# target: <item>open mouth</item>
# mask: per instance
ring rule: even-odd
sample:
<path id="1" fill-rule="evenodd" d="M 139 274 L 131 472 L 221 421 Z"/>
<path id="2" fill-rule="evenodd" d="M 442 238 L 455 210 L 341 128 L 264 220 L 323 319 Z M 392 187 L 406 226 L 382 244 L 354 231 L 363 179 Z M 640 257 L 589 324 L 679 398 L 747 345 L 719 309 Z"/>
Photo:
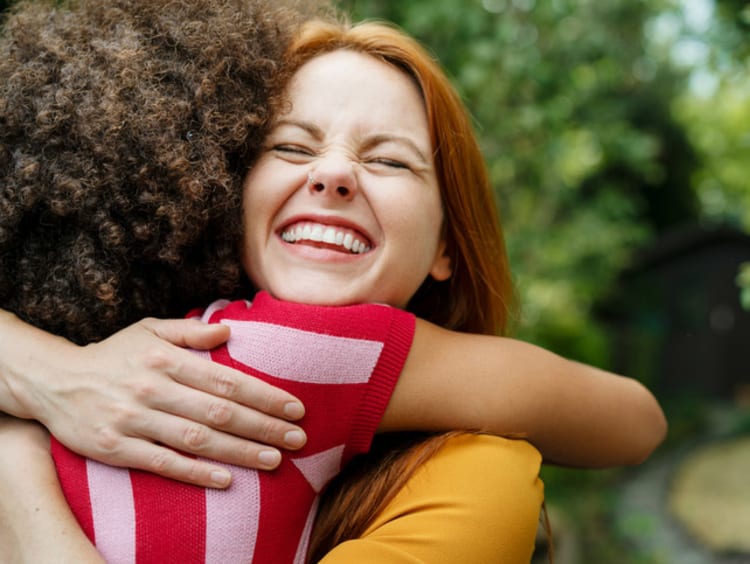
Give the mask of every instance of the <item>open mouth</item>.
<path id="1" fill-rule="evenodd" d="M 314 222 L 299 222 L 286 226 L 280 233 L 281 239 L 290 244 L 302 244 L 345 252 L 352 254 L 362 254 L 368 252 L 371 248 L 371 243 L 363 234 L 354 230 L 338 226 L 327 225 Z"/>

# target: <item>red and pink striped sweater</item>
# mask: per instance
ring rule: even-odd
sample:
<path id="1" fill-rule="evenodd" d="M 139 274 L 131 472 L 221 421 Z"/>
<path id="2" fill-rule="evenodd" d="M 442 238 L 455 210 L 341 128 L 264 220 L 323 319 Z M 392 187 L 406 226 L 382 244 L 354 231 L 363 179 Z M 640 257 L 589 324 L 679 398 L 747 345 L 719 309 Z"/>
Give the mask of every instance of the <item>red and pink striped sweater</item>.
<path id="1" fill-rule="evenodd" d="M 205 489 L 165 479 L 149 473 L 104 465 L 73 453 L 53 438 L 52 451 L 63 491 L 82 528 L 109 563 L 218 563 L 304 563 L 320 491 L 354 455 L 367 451 L 409 351 L 414 331 L 414 317 L 400 310 L 382 305 L 363 305 L 333 308 L 279 302 L 261 291 L 252 302 L 215 302 L 201 316 L 204 321 L 228 324 L 232 330 L 228 343 L 204 355 L 288 390 L 303 401 L 307 412 L 301 424 L 309 438 L 302 450 L 284 453 L 281 465 L 274 471 L 266 473 L 232 466 L 233 484 L 226 490 Z"/>

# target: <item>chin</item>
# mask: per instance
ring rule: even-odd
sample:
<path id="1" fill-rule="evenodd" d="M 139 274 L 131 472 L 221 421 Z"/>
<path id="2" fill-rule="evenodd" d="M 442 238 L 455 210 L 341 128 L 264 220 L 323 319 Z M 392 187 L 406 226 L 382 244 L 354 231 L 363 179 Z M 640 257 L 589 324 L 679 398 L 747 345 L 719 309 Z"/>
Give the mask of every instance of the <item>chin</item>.
<path id="1" fill-rule="evenodd" d="M 303 289 L 287 289 L 277 292 L 273 291 L 269 291 L 275 298 L 287 301 L 312 305 L 329 306 L 338 306 L 349 305 L 357 303 L 361 303 L 365 300 L 355 298 L 355 297 L 335 292 L 335 288 L 326 288 L 325 290 L 305 288 Z"/>

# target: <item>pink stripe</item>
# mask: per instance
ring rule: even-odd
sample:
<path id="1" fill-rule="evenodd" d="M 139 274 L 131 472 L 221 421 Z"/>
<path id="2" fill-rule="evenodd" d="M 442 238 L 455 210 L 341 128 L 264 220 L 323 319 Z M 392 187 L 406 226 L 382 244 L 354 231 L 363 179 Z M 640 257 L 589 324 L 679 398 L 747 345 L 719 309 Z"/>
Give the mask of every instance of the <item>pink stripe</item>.
<path id="1" fill-rule="evenodd" d="M 106 465 L 87 459 L 86 463 L 96 542 L 97 548 L 108 563 L 127 564 L 135 563 L 135 515 L 133 495 L 129 471 L 123 468 L 118 468 Z"/>
<path id="2" fill-rule="evenodd" d="M 320 500 L 319 496 L 316 496 L 308 515 L 304 529 L 298 545 L 294 560 L 294 564 L 305 564 L 307 555 L 312 528 L 315 520 Z"/>
<path id="3" fill-rule="evenodd" d="M 213 301 L 209 306 L 208 306 L 200 317 L 200 320 L 204 322 L 209 322 L 214 313 L 225 308 L 230 302 L 224 299 Z"/>
<path id="4" fill-rule="evenodd" d="M 260 516 L 260 485 L 258 472 L 247 468 L 228 465 L 233 477 L 231 486 L 227 490 L 206 489 L 206 518 L 207 522 L 206 539 L 206 564 L 226 564 L 230 562 L 251 562 L 254 554 Z"/>
<path id="5" fill-rule="evenodd" d="M 352 384 L 368 382 L 382 350 L 383 342 L 341 337 L 309 332 L 272 324 L 248 321 L 221 320 L 233 330 L 227 345 L 229 353 L 235 360 L 278 378 L 299 382 L 327 384 Z"/>

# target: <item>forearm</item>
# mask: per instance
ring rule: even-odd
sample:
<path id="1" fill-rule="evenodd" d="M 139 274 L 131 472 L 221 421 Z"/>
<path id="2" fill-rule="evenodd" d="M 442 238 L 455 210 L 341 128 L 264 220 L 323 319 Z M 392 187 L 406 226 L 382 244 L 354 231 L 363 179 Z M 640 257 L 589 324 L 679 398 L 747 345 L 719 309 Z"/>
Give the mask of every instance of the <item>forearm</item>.
<path id="1" fill-rule="evenodd" d="M 573 466 L 598 467 L 633 464 L 643 461 L 662 441 L 666 432 L 666 422 L 660 406 L 651 393 L 637 381 L 564 359 L 539 347 L 511 339 L 454 333 L 419 321 L 412 350 L 381 426 L 381 430 L 414 429 L 436 430 L 471 429 L 497 434 L 526 438 L 541 451 L 546 461 Z"/>
<path id="2" fill-rule="evenodd" d="M 617 375 L 589 366 L 566 360 L 568 366 L 564 372 L 549 378 L 548 390 L 541 391 L 531 420 L 537 422 L 547 419 L 529 437 L 543 451 L 546 461 L 566 465 L 590 467 L 603 467 L 640 464 L 646 460 L 665 438 L 667 430 L 667 422 L 660 406 L 651 392 L 637 380 Z"/>
<path id="3" fill-rule="evenodd" d="M 62 494 L 49 452 L 49 437 L 41 426 L 35 423 L 16 420 L 6 416 L 0 416 L 0 493 L 0 543 L 3 561 L 17 563 L 58 562 L 98 563 L 104 561 L 84 534 L 72 514 Z"/>
<path id="4" fill-rule="evenodd" d="M 41 397 L 36 392 L 41 389 L 40 382 L 44 382 L 44 387 L 53 387 L 55 378 L 50 378 L 49 374 L 56 374 L 60 377 L 60 373 L 68 364 L 65 357 L 77 347 L 72 343 L 36 328 L 22 321 L 11 313 L 0 309 L 0 411 L 22 418 L 43 420 L 44 416 Z"/>

